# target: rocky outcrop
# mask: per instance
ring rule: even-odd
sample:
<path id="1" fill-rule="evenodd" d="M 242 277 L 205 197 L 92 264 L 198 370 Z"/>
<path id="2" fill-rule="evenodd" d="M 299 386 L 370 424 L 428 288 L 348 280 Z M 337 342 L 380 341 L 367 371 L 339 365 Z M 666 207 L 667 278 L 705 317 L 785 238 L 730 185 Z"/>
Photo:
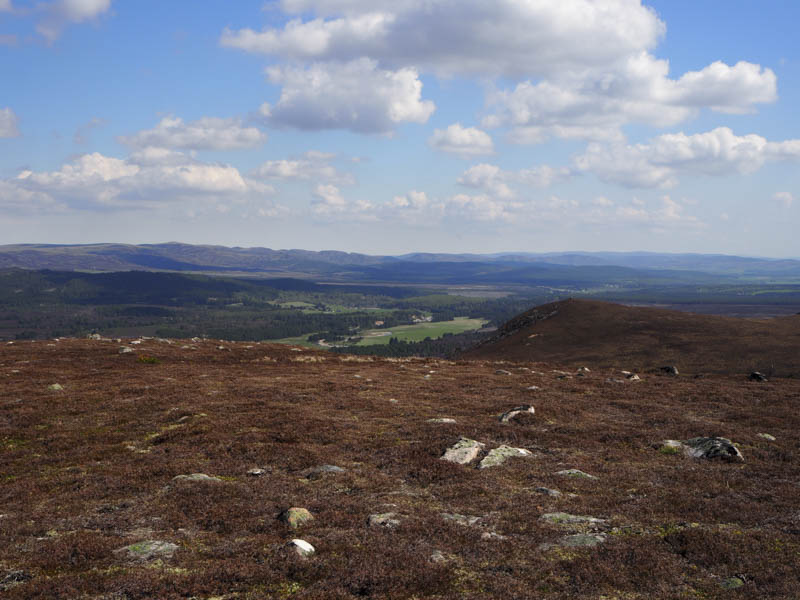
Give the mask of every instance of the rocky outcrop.
<path id="1" fill-rule="evenodd" d="M 482 450 L 486 445 L 471 439 L 462 437 L 459 441 L 445 452 L 441 459 L 450 462 L 458 464 L 468 464 L 477 458 Z"/>

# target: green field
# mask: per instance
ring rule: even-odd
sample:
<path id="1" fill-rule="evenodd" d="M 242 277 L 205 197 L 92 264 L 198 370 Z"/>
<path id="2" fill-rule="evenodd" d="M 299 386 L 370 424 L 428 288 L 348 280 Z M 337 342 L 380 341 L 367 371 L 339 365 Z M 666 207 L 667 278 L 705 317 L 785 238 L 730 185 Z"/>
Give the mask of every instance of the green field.
<path id="1" fill-rule="evenodd" d="M 360 331 L 360 335 L 364 338 L 357 345 L 362 346 L 388 344 L 392 337 L 397 338 L 402 341 L 414 342 L 421 341 L 428 337 L 435 339 L 441 337 L 447 333 L 457 334 L 480 329 L 488 322 L 481 319 L 471 319 L 464 317 L 458 317 L 451 321 L 437 322 L 398 326 L 390 329 L 377 329 Z"/>

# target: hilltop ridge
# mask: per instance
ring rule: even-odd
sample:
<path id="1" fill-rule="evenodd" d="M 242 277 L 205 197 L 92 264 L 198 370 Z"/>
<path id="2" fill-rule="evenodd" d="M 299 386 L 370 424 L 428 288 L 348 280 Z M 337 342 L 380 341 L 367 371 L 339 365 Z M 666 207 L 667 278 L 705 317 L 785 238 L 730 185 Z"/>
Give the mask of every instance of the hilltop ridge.
<path id="1" fill-rule="evenodd" d="M 645 371 L 657 369 L 665 365 L 676 365 L 684 373 L 744 373 L 760 371 L 783 377 L 800 377 L 800 315 L 759 320 L 694 314 L 671 310 L 630 306 L 582 299 L 569 299 L 536 307 L 507 322 L 489 339 L 463 354 L 464 358 L 521 361 L 550 361 L 572 366 L 588 363 L 600 366 L 626 368 Z"/>

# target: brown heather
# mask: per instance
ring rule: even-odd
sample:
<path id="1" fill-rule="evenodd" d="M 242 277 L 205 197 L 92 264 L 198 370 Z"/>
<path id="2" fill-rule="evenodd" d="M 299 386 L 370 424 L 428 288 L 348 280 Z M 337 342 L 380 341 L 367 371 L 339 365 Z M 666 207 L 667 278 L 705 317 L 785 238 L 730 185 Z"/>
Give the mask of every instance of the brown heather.
<path id="1" fill-rule="evenodd" d="M 800 380 L 747 381 L 745 373 L 690 377 L 643 373 L 641 383 L 609 383 L 626 364 L 575 376 L 558 380 L 558 364 L 463 361 L 359 359 L 269 345 L 219 342 L 144 341 L 132 354 L 118 354 L 119 345 L 109 341 L 63 340 L 56 342 L 22 342 L 0 348 L 0 581 L 17 571 L 30 578 L 0 590 L 4 599 L 284 598 L 555 599 L 800 598 Z M 535 455 L 484 470 L 442 462 L 439 456 L 462 436 L 484 442 L 487 450 L 503 444 L 530 449 Z M 540 548 L 570 533 L 540 520 L 541 514 L 558 511 L 607 519 L 606 543 L 593 548 Z M 706 462 L 657 451 L 660 440 L 720 435 L 739 443 L 745 463 Z M 139 563 L 114 550 L 150 539 L 177 544 L 173 557 Z M 289 507 L 306 507 L 315 518 L 294 531 L 277 517 Z M 286 543 L 297 536 L 315 545 L 316 555 L 303 559 L 286 550 Z M 368 516 L 396 512 L 402 522 L 394 529 L 367 526 Z M 537 411 L 504 425 L 496 415 L 527 402 Z M 305 470 L 325 463 L 344 467 L 346 472 L 305 477 Z M 474 527 L 441 518 L 443 512 L 482 517 Z M 573 467 L 595 475 L 597 480 L 570 479 L 554 474 Z M 173 481 L 173 476 L 203 472 L 223 481 Z M 728 591 L 722 583 L 736 575 L 745 585 Z M 541 486 L 562 490 L 559 498 L 536 493 Z M 457 424 L 427 423 L 427 419 L 452 416 Z M 261 477 L 247 475 L 255 466 L 265 470 Z M 776 442 L 757 437 L 762 432 L 776 436 Z M 482 539 L 488 531 L 505 537 Z"/>

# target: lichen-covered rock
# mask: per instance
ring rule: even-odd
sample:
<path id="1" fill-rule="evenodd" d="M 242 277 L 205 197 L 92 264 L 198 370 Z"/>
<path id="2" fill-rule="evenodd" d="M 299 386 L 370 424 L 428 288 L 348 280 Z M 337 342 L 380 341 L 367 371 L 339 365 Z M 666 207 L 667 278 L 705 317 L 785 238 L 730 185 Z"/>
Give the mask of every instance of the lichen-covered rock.
<path id="1" fill-rule="evenodd" d="M 768 441 L 776 441 L 776 437 L 770 434 L 766 433 L 758 433 L 757 436 L 758 437 Z"/>
<path id="2" fill-rule="evenodd" d="M 299 556 L 304 558 L 312 556 L 316 551 L 313 545 L 304 540 L 300 539 L 292 539 L 287 545 L 288 548 Z"/>
<path id="3" fill-rule="evenodd" d="M 308 469 L 302 472 L 302 475 L 308 479 L 317 479 L 326 475 L 345 473 L 347 469 L 334 465 L 325 464 Z"/>
<path id="4" fill-rule="evenodd" d="M 528 457 L 533 455 L 529 450 L 521 448 L 515 448 L 503 445 L 490 451 L 486 457 L 479 463 L 478 468 L 483 469 L 500 465 L 507 461 L 509 458 L 516 457 Z"/>
<path id="5" fill-rule="evenodd" d="M 714 437 L 697 437 L 685 441 L 671 440 L 667 440 L 663 441 L 659 451 L 664 454 L 673 454 L 682 453 L 694 458 L 710 460 L 721 460 L 729 462 L 743 462 L 744 458 L 736 446 L 728 438 Z"/>
<path id="6" fill-rule="evenodd" d="M 562 512 L 556 512 L 552 513 L 547 513 L 540 516 L 540 520 L 550 524 L 564 527 L 583 526 L 587 526 L 598 527 L 606 524 L 606 520 L 584 515 L 574 515 Z"/>
<path id="7" fill-rule="evenodd" d="M 173 477 L 172 482 L 176 483 L 185 482 L 222 482 L 223 480 L 217 477 L 211 476 L 201 473 L 195 473 L 189 474 L 180 475 Z"/>
<path id="8" fill-rule="evenodd" d="M 63 391 L 63 388 L 64 389 L 62 385 L 58 383 L 54 383 L 54 384 L 49 385 L 47 389 L 50 391 L 58 392 L 59 391 Z"/>
<path id="9" fill-rule="evenodd" d="M 401 524 L 398 513 L 390 512 L 388 513 L 373 514 L 368 517 L 368 525 L 371 527 L 382 527 L 390 529 L 397 527 Z"/>
<path id="10" fill-rule="evenodd" d="M 505 423 L 510 421 L 518 416 L 522 414 L 535 414 L 535 408 L 531 405 L 525 404 L 514 408 L 500 415 L 499 421 Z"/>
<path id="11" fill-rule="evenodd" d="M 462 437 L 459 441 L 445 452 L 441 459 L 450 462 L 458 464 L 467 464 L 476 459 L 486 445 L 471 439 Z"/>
<path id="12" fill-rule="evenodd" d="M 497 375 L 512 375 L 512 373 L 506 370 L 502 369 L 499 369 L 495 371 L 496 376 Z"/>
<path id="13" fill-rule="evenodd" d="M 173 543 L 159 540 L 148 540 L 146 541 L 138 542 L 118 549 L 114 551 L 115 554 L 123 556 L 129 559 L 138 561 L 145 562 L 157 559 L 169 559 L 180 546 Z"/>
<path id="14" fill-rule="evenodd" d="M 456 424 L 456 420 L 451 418 L 432 418 L 427 420 L 428 423 L 443 424 Z"/>
<path id="15" fill-rule="evenodd" d="M 671 376 L 677 376 L 679 375 L 679 371 L 677 367 L 675 366 L 669 365 L 671 366 L 664 366 L 660 368 L 660 371 L 665 374 Z"/>
<path id="16" fill-rule="evenodd" d="M 299 507 L 292 507 L 283 512 L 279 517 L 281 521 L 282 521 L 294 529 L 296 529 L 305 524 L 315 519 L 309 510 Z"/>
<path id="17" fill-rule="evenodd" d="M 463 526 L 473 526 L 481 520 L 481 517 L 464 515 L 459 514 L 455 513 L 441 513 L 441 517 L 446 520 L 450 521 Z"/>
<path id="18" fill-rule="evenodd" d="M 580 479 L 587 479 L 594 480 L 598 479 L 597 476 L 592 475 L 584 472 L 578 469 L 567 469 L 556 472 L 555 474 L 560 476 L 573 478 Z"/>
<path id="19" fill-rule="evenodd" d="M 578 547 L 594 547 L 606 542 L 606 536 L 603 534 L 574 534 L 572 535 L 566 536 L 560 541 L 558 545 L 565 547 L 577 548 Z"/>
<path id="20" fill-rule="evenodd" d="M 768 378 L 763 374 L 757 371 L 753 371 L 749 376 L 749 380 L 753 381 L 762 382 L 767 382 Z"/>
<path id="21" fill-rule="evenodd" d="M 552 497 L 559 497 L 563 494 L 558 490 L 545 487 L 537 487 L 534 491 L 539 494 L 540 494 Z"/>
<path id="22" fill-rule="evenodd" d="M 697 437 L 683 442 L 688 449 L 688 453 L 691 457 L 712 460 L 717 459 L 732 462 L 743 462 L 744 458 L 736 446 L 728 438 L 714 437 Z"/>

